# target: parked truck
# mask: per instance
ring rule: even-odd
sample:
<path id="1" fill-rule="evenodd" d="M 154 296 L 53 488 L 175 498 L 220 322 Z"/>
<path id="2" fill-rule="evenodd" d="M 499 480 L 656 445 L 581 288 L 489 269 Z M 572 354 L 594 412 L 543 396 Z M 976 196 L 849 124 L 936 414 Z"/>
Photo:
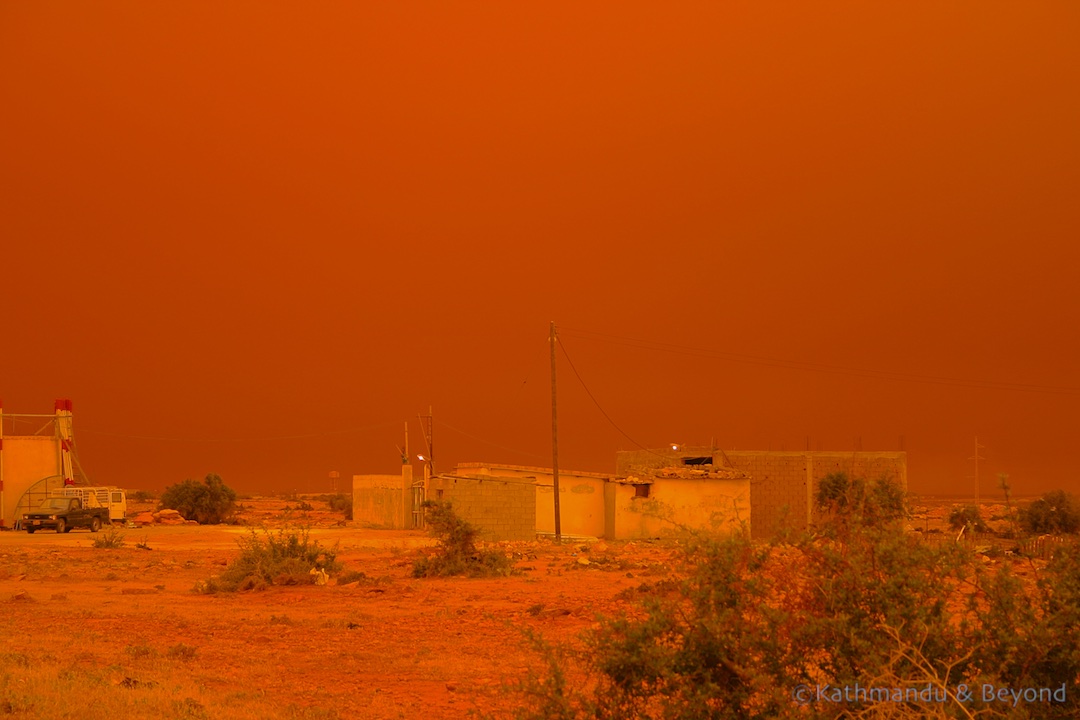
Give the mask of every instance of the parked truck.
<path id="1" fill-rule="evenodd" d="M 109 511 L 108 520 L 122 524 L 126 523 L 127 511 L 126 491 L 118 487 L 108 486 L 96 487 L 75 486 L 64 488 L 61 494 L 71 497 L 76 497 L 81 500 L 84 507 L 91 508 L 99 506 L 106 507 Z"/>
<path id="2" fill-rule="evenodd" d="M 109 523 L 109 507 L 84 507 L 82 499 L 76 497 L 63 496 L 46 498 L 36 510 L 22 516 L 21 527 L 31 534 L 40 529 L 53 529 L 58 533 L 70 532 L 74 527 L 85 527 L 96 533 L 104 524 Z"/>

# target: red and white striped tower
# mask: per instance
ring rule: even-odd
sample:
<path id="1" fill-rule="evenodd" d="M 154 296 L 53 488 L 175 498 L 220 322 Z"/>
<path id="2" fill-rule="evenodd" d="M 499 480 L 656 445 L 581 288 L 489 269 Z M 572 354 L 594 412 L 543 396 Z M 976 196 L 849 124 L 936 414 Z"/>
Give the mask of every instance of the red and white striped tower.
<path id="1" fill-rule="evenodd" d="M 72 403 L 70 399 L 57 399 L 54 404 L 56 415 L 56 433 L 60 442 L 61 452 L 60 473 L 64 481 L 64 486 L 75 485 L 74 480 L 72 458 L 72 444 L 73 440 L 72 427 Z"/>

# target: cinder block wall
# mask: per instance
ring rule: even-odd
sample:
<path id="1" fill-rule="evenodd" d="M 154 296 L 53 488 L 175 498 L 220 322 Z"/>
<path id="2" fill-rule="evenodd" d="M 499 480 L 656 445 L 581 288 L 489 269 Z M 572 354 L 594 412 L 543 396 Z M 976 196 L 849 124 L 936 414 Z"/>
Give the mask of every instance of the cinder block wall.
<path id="1" fill-rule="evenodd" d="M 536 486 L 532 480 L 491 475 L 444 476 L 430 478 L 428 499 L 449 501 L 458 516 L 477 527 L 483 539 L 492 541 L 511 540 L 533 540 L 536 536 Z"/>
<path id="2" fill-rule="evenodd" d="M 612 476 L 596 473 L 564 470 L 560 474 L 560 509 L 562 534 L 600 537 L 605 534 L 605 486 Z M 551 468 L 531 466 L 495 465 L 480 463 L 461 463 L 456 466 L 453 475 L 494 475 L 511 478 L 525 478 L 536 484 L 536 533 L 554 533 L 554 501 L 553 474 Z"/>
<path id="3" fill-rule="evenodd" d="M 781 526 L 796 530 L 804 530 L 815 520 L 814 499 L 820 481 L 826 476 L 836 472 L 845 472 L 851 477 L 874 479 L 885 476 L 895 479 L 907 489 L 906 452 L 845 452 L 811 451 L 805 452 L 729 451 L 725 454 L 734 466 L 751 474 L 751 517 L 752 537 L 763 538 L 772 536 Z"/>

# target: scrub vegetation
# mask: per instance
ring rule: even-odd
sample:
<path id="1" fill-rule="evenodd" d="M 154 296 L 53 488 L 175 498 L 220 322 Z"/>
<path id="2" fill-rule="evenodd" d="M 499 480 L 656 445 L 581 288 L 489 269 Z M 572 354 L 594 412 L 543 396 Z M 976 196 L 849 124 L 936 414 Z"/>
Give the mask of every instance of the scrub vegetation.
<path id="1" fill-rule="evenodd" d="M 294 528 L 286 526 L 275 531 L 250 529 L 248 535 L 238 540 L 241 552 L 219 576 L 198 583 L 195 587 L 196 592 L 207 594 L 264 589 L 272 585 L 306 585 L 316 583 L 317 572 L 334 573 L 342 568 L 336 557 L 336 549 L 323 547 L 319 542 L 311 539 L 307 528 Z"/>
<path id="2" fill-rule="evenodd" d="M 980 510 L 977 505 L 967 505 L 960 507 L 956 507 L 951 510 L 948 519 L 949 526 L 955 530 L 963 530 L 979 532 L 987 532 L 990 530 L 982 518 Z"/>
<path id="3" fill-rule="evenodd" d="M 472 577 L 507 575 L 512 572 L 512 564 L 509 558 L 499 550 L 479 549 L 476 544 L 479 530 L 458 516 L 449 502 L 425 501 L 423 505 L 427 525 L 432 535 L 438 539 L 438 545 L 433 555 L 424 554 L 413 562 L 413 577 L 428 577 L 461 575 Z"/>
<path id="4" fill-rule="evenodd" d="M 344 514 L 345 519 L 352 520 L 353 508 L 352 497 L 347 494 L 317 495 L 314 499 L 326 502 L 330 509 Z"/>
<path id="5" fill-rule="evenodd" d="M 1074 496 L 1059 489 L 1046 494 L 1020 511 L 1020 523 L 1025 531 L 1034 534 L 1074 534 L 1080 531 L 1080 504 Z"/>
<path id="6" fill-rule="evenodd" d="M 219 475 L 211 473 L 207 475 L 202 483 L 189 479 L 169 487 L 161 494 L 160 509 L 172 509 L 178 511 L 185 519 L 197 521 L 201 524 L 215 524 L 229 521 L 234 513 L 237 496 L 236 492 L 227 486 Z"/>
<path id="7" fill-rule="evenodd" d="M 837 475 L 824 484 L 816 500 L 830 512 L 814 532 L 770 544 L 754 544 L 747 538 L 698 535 L 687 545 L 673 583 L 656 586 L 624 614 L 605 618 L 574 647 L 550 647 L 533 638 L 546 663 L 519 687 L 526 706 L 514 714 L 519 720 L 605 718 L 723 719 L 748 718 L 1074 718 L 1080 715 L 1080 559 L 1076 544 L 1065 546 L 1041 569 L 1024 559 L 1035 580 L 1024 583 L 1010 562 L 992 568 L 968 547 L 957 543 L 931 544 L 904 530 L 903 493 L 886 479 L 868 483 Z M 985 686 L 1014 692 L 1039 691 L 1039 697 L 984 697 Z"/>
<path id="8" fill-rule="evenodd" d="M 111 549 L 123 547 L 125 544 L 125 534 L 119 530 L 114 526 L 110 525 L 105 531 L 93 538 L 92 543 L 93 547 L 98 548 Z"/>

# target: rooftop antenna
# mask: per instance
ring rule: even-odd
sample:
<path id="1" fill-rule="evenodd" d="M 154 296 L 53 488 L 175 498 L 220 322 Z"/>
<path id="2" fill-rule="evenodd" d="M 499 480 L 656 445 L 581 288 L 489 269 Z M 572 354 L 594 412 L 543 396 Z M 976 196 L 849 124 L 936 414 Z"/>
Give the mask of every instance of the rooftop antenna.
<path id="1" fill-rule="evenodd" d="M 435 476 L 433 449 L 433 413 L 431 405 L 429 407 L 429 412 L 426 416 L 418 415 L 425 441 L 426 453 L 423 458 L 426 462 L 430 476 Z"/>
<path id="2" fill-rule="evenodd" d="M 409 454 L 408 435 L 408 421 L 405 421 L 404 426 L 404 448 L 397 446 L 396 447 L 401 457 L 402 464 L 404 465 L 409 463 L 410 458 Z"/>

